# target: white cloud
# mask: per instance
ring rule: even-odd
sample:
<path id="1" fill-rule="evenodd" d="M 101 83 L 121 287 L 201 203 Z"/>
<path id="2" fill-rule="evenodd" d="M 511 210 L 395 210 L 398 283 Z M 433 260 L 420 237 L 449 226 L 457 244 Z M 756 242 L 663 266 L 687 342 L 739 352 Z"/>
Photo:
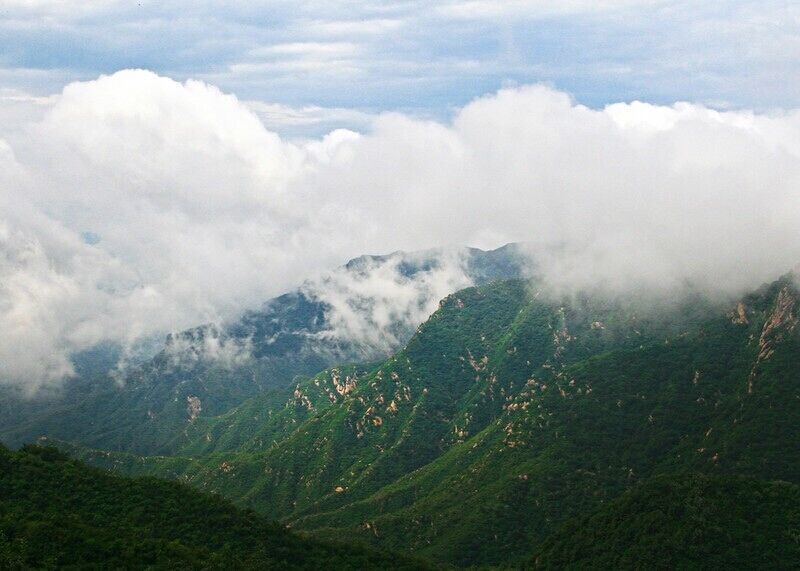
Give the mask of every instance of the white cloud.
<path id="1" fill-rule="evenodd" d="M 543 0 L 460 0 L 443 3 L 438 9 L 443 15 L 454 18 L 475 19 L 492 19 L 514 17 L 542 18 L 546 17 L 611 12 L 627 8 L 647 9 L 647 7 L 667 4 L 664 0 L 569 0 L 558 2 Z"/>
<path id="2" fill-rule="evenodd" d="M 251 358 L 252 342 L 251 338 L 231 338 L 226 336 L 217 325 L 210 324 L 170 337 L 164 348 L 170 367 L 177 368 L 190 368 L 200 362 L 230 368 L 242 365 Z"/>
<path id="3" fill-rule="evenodd" d="M 792 235 L 800 214 L 798 142 L 799 112 L 768 116 L 745 112 L 722 113 L 686 103 L 664 108 L 630 103 L 595 111 L 573 103 L 566 95 L 540 86 L 506 90 L 471 103 L 456 116 L 453 126 L 415 121 L 396 115 L 379 120 L 374 134 L 354 142 L 353 159 L 337 171 L 326 173 L 327 184 L 355 196 L 353 204 L 377 209 L 376 200 L 393 203 L 392 212 L 383 214 L 383 226 L 435 243 L 441 241 L 470 242 L 479 231 L 492 232 L 506 239 L 567 244 L 573 254 L 560 262 L 559 273 L 568 281 L 623 283 L 635 280 L 652 287 L 675 284 L 685 279 L 735 290 L 789 269 L 800 259 L 800 244 Z"/>
<path id="4" fill-rule="evenodd" d="M 355 44 L 347 42 L 293 42 L 291 43 L 277 44 L 256 49 L 251 51 L 249 55 L 253 57 L 281 55 L 311 57 L 324 59 L 352 55 L 356 54 L 359 50 L 359 46 Z"/>
<path id="5" fill-rule="evenodd" d="M 201 82 L 179 83 L 146 71 L 125 71 L 90 82 L 71 84 L 31 122 L 15 127 L 0 151 L 0 380 L 34 389 L 51 384 L 69 372 L 69 354 L 106 338 L 129 344 L 135 339 L 230 317 L 301 282 L 303 278 L 361 253 L 412 250 L 447 244 L 494 246 L 510 240 L 557 244 L 563 254 L 542 260 L 550 282 L 559 287 L 638 285 L 662 290 L 690 280 L 703 287 L 733 291 L 773 278 L 800 262 L 800 113 L 721 112 L 686 103 L 664 106 L 623 102 L 597 111 L 574 103 L 567 95 L 542 86 L 508 89 L 469 103 L 447 124 L 394 114 L 380 115 L 365 134 L 340 129 L 317 141 L 290 142 L 269 131 L 248 105 Z M 389 266 L 364 280 L 336 281 L 317 295 L 333 305 L 341 330 L 358 336 L 378 331 L 396 315 L 422 320 L 432 299 L 462 284 L 458 271 L 432 272 L 417 283 L 405 283 Z M 365 299 L 378 300 L 365 320 L 352 316 L 352 305 Z"/>
<path id="6" fill-rule="evenodd" d="M 405 336 L 406 332 L 424 321 L 435 311 L 440 300 L 451 293 L 472 285 L 465 268 L 465 249 L 449 248 L 427 253 L 394 255 L 386 259 L 366 259 L 355 268 L 340 268 L 304 283 L 301 290 L 311 299 L 323 302 L 329 308 L 326 317 L 329 328 L 318 335 L 358 344 L 370 355 L 391 352 Z M 408 276 L 403 270 L 410 266 L 422 269 Z"/>
<path id="7" fill-rule="evenodd" d="M 256 114 L 267 129 L 278 131 L 284 134 L 290 134 L 294 131 L 304 132 L 306 130 L 312 130 L 325 132 L 346 127 L 350 129 L 368 130 L 377 115 L 353 109 L 339 108 L 327 108 L 314 105 L 297 107 L 274 103 L 267 103 L 256 101 L 247 101 L 246 105 Z"/>
<path id="8" fill-rule="evenodd" d="M 3 0 L 2 6 L 11 13 L 19 11 L 23 13 L 32 13 L 40 16 L 70 18 L 75 18 L 95 13 L 109 8 L 119 3 L 119 0 L 94 0 L 90 2 L 76 4 L 70 0 Z"/>
<path id="9" fill-rule="evenodd" d="M 327 247 L 311 248 L 316 238 L 309 231 L 311 213 L 295 207 L 287 189 L 290 180 L 303 172 L 306 152 L 266 130 L 256 116 L 233 97 L 198 82 L 180 84 L 144 71 L 130 71 L 67 87 L 42 122 L 29 125 L 28 134 L 7 157 L 21 174 L 5 185 L 3 223 L 8 227 L 2 248 L 7 260 L 1 271 L 4 331 L 26 330 L 1 341 L 5 381 L 23 380 L 33 386 L 48 383 L 66 371 L 69 353 L 108 338 L 126 343 L 141 336 L 178 329 L 231 315 L 297 282 L 300 275 L 332 259 Z M 53 360 L 45 372 L 30 367 Z M 81 239 L 88 233 L 95 237 L 93 246 Z M 22 342 L 28 351 L 18 352 Z"/>
<path id="10" fill-rule="evenodd" d="M 80 297 L 79 285 L 75 279 L 58 273 L 51 268 L 46 254 L 36 239 L 12 230 L 4 223 L 0 228 L 0 277 L 0 327 L 3 331 L 4 339 L 0 346 L 0 375 L 7 380 L 21 380 L 36 379 L 42 383 L 57 381 L 73 372 L 65 347 L 68 343 L 65 338 L 70 334 L 55 311 L 68 310 L 69 306 Z"/>
<path id="11" fill-rule="evenodd" d="M 348 42 L 293 42 L 260 47 L 250 51 L 241 61 L 231 65 L 228 69 L 235 74 L 248 74 L 268 72 L 289 73 L 306 73 L 311 72 L 340 77 L 346 75 L 359 73 L 361 69 L 357 59 L 362 49 L 359 45 Z"/>
<path id="12" fill-rule="evenodd" d="M 697 101 L 727 101 L 738 107 L 792 106 L 797 104 L 799 8 L 785 0 L 730 0 L 716 4 L 679 0 L 611 0 L 607 1 L 479 0 L 438 2 L 325 2 L 157 1 L 123 2 L 116 0 L 77 3 L 58 0 L 9 0 L 0 14 L 0 52 L 4 54 L 0 74 L 5 84 L 46 95 L 71 80 L 92 78 L 104 71 L 143 65 L 173 77 L 206 79 L 245 98 L 277 100 L 294 106 L 356 107 L 386 110 L 414 108 L 441 117 L 452 107 L 510 80 L 520 84 L 547 81 L 564 86 L 596 105 L 622 98 L 643 97 L 665 102 L 682 96 Z"/>
<path id="13" fill-rule="evenodd" d="M 345 36 L 374 35 L 383 34 L 397 30 L 403 27 L 404 23 L 403 19 L 391 18 L 365 18 L 356 20 L 329 20 L 331 21 L 320 20 L 308 22 L 303 22 L 303 28 L 312 34 L 318 34 L 324 36 Z"/>

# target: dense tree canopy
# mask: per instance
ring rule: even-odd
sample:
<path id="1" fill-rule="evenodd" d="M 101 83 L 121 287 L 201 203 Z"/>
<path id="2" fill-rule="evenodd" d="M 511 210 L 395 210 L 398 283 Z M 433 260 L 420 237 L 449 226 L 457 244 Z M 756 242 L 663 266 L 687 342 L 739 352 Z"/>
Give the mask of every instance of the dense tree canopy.
<path id="1" fill-rule="evenodd" d="M 27 447 L 16 453 L 0 447 L 0 568 L 77 568 L 118 569 L 129 568 L 189 569 L 210 568 L 305 569 L 337 568 L 346 569 L 418 569 L 427 567 L 422 562 L 361 547 L 328 544 L 306 539 L 252 512 L 236 508 L 221 498 L 200 493 L 180 484 L 151 478 L 122 478 L 71 460 L 52 448 Z"/>

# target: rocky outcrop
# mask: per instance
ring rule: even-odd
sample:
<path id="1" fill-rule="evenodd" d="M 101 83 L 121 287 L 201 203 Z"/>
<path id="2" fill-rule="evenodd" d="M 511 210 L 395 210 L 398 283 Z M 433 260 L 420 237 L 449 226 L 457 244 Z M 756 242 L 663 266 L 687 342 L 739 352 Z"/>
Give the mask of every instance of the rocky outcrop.
<path id="1" fill-rule="evenodd" d="M 762 329 L 758 343 L 758 353 L 754 364 L 748 377 L 748 394 L 753 394 L 754 382 L 757 376 L 760 365 L 771 357 L 775 350 L 775 346 L 782 341 L 787 333 L 791 333 L 797 325 L 799 319 L 793 314 L 797 301 L 796 295 L 788 286 L 784 286 L 779 292 L 774 306 Z"/>
<path id="2" fill-rule="evenodd" d="M 196 396 L 187 396 L 187 409 L 188 419 L 190 423 L 194 421 L 200 414 L 202 410 L 202 404 L 200 398 Z"/>
<path id="3" fill-rule="evenodd" d="M 731 315 L 731 319 L 732 323 L 739 325 L 745 325 L 749 324 L 746 311 L 746 306 L 740 301 Z"/>
<path id="4" fill-rule="evenodd" d="M 332 370 L 331 378 L 334 388 L 339 395 L 346 395 L 357 387 L 357 378 L 354 376 L 346 375 L 343 381 L 337 368 Z"/>

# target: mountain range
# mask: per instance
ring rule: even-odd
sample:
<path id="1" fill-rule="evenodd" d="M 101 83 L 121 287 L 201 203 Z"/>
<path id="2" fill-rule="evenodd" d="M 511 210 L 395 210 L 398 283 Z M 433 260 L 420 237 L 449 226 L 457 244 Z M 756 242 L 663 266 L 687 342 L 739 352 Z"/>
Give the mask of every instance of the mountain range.
<path id="1" fill-rule="evenodd" d="M 538 278 L 506 279 L 524 266 L 502 262 L 507 274 L 473 280 L 480 284 L 444 296 L 436 310 L 388 357 L 363 352 L 315 374 L 297 370 L 283 388 L 273 385 L 219 409 L 188 407 L 178 398 L 182 429 L 146 446 L 95 446 L 91 439 L 71 439 L 48 433 L 46 441 L 89 463 L 129 476 L 149 475 L 178 480 L 202 491 L 218 494 L 323 541 L 360 540 L 382 549 L 412 553 L 442 564 L 596 568 L 689 567 L 770 561 L 770 568 L 793 568 L 800 560 L 798 489 L 800 482 L 800 351 L 798 290 L 790 274 L 735 300 L 688 291 L 668 299 L 644 292 L 553 294 Z M 251 316 L 223 334 L 246 330 Z M 653 544 L 673 555 L 660 557 Z"/>
<path id="2" fill-rule="evenodd" d="M 492 251 L 464 248 L 444 248 L 412 253 L 398 252 L 384 256 L 360 256 L 342 267 L 305 282 L 295 290 L 268 301 L 227 324 L 208 324 L 169 335 L 152 356 L 120 369 L 123 348 L 103 344 L 74 357 L 76 373 L 61 389 L 34 399 L 0 386 L 0 441 L 16 447 L 44 435 L 105 449 L 150 454 L 172 453 L 186 443 L 185 429 L 190 419 L 221 415 L 248 398 L 264 392 L 285 390 L 296 375 L 310 375 L 334 364 L 383 359 L 408 341 L 417 326 L 435 309 L 438 300 L 455 287 L 526 275 L 529 264 L 524 246 L 512 244 Z"/>

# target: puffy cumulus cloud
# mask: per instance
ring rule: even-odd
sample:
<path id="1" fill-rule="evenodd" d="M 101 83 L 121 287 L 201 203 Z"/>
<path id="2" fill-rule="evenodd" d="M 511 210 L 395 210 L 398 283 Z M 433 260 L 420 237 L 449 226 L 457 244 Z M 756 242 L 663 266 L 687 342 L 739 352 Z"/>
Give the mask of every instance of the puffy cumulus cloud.
<path id="1" fill-rule="evenodd" d="M 124 71 L 98 80 L 68 85 L 42 118 L 27 126 L 24 136 L 15 127 L 13 148 L 4 141 L 0 147 L 2 202 L 0 245 L 0 322 L 5 333 L 0 344 L 0 380 L 23 384 L 32 390 L 70 373 L 70 354 L 108 339 L 128 344 L 141 337 L 226 318 L 296 283 L 299 276 L 339 259 L 334 223 L 315 222 L 316 212 L 298 205 L 298 192 L 289 190 L 288 185 L 308 168 L 307 155 L 318 161 L 335 146 L 338 134 L 318 142 L 310 152 L 286 142 L 264 128 L 258 118 L 237 99 L 203 83 L 191 81 L 181 84 L 145 71 Z"/>
<path id="2" fill-rule="evenodd" d="M 527 241 L 558 246 L 539 261 L 552 284 L 569 287 L 638 285 L 662 289 L 689 281 L 699 286 L 737 290 L 784 272 L 800 261 L 800 243 L 794 230 L 800 217 L 800 112 L 763 115 L 745 112 L 720 112 L 695 105 L 652 106 L 640 103 L 617 104 L 598 111 L 576 104 L 567 95 L 542 86 L 506 90 L 470 103 L 455 116 L 452 125 L 420 122 L 396 115 L 384 116 L 377 122 L 373 133 L 350 143 L 347 158 L 318 175 L 331 197 L 348 193 L 364 218 L 373 210 L 383 227 L 428 243 L 447 241 L 469 243 L 486 236 L 498 241 Z"/>
<path id="3" fill-rule="evenodd" d="M 590 110 L 555 90 L 540 86 L 504 90 L 466 105 L 447 124 L 394 114 L 380 115 L 362 135 L 341 129 L 314 141 L 289 141 L 268 130 L 249 106 L 201 81 L 180 83 L 145 71 L 124 71 L 92 81 L 72 84 L 47 104 L 43 117 L 15 130 L 0 147 L 0 328 L 0 379 L 35 390 L 70 373 L 70 354 L 106 339 L 128 344 L 142 337 L 229 318 L 298 283 L 307 276 L 361 253 L 419 249 L 444 244 L 498 245 L 511 240 L 539 244 L 539 267 L 553 287 L 617 289 L 633 285 L 664 292 L 686 282 L 731 293 L 787 271 L 799 261 L 800 113 L 721 112 L 686 103 L 663 107 L 634 102 Z M 408 280 L 391 265 L 358 279 L 339 279 L 335 272 L 314 295 L 330 304 L 339 335 L 368 338 L 398 317 L 419 322 L 431 311 L 433 300 L 464 284 L 454 263 Z M 227 355 L 228 348 L 211 344 L 207 352 Z"/>
<path id="4" fill-rule="evenodd" d="M 72 373 L 72 365 L 63 350 L 68 332 L 55 311 L 67 309 L 77 296 L 78 284 L 68 276 L 60 275 L 52 269 L 41 246 L 35 239 L 16 232 L 3 223 L 0 228 L 0 324 L 5 338 L 0 345 L 0 374 L 7 379 L 40 379 L 45 382 L 58 379 Z"/>

